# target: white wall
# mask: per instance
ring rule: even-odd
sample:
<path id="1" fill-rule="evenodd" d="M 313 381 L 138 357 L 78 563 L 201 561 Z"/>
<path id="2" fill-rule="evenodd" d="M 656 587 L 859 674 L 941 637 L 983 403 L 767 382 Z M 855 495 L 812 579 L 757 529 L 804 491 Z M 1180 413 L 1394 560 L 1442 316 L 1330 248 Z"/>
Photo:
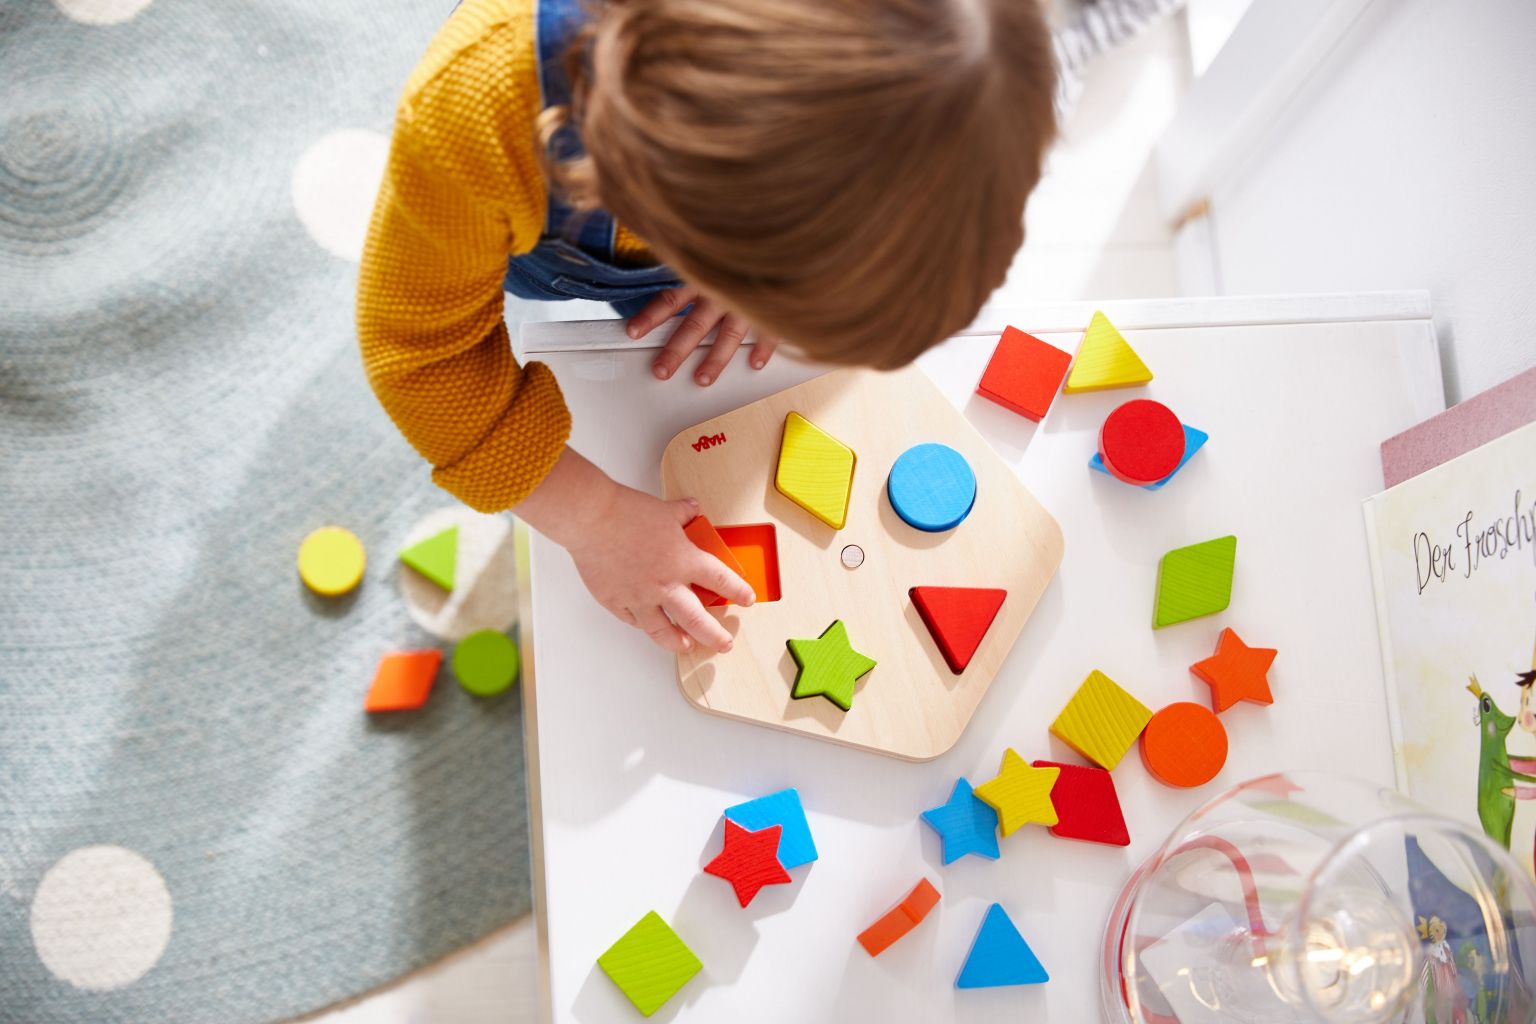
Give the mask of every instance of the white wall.
<path id="1" fill-rule="evenodd" d="M 1212 192 L 1213 233 L 1220 290 L 1227 294 L 1429 288 L 1432 294 L 1449 399 L 1457 402 L 1536 363 L 1536 3 L 1531 0 L 1378 0 L 1314 76 L 1263 143 Z"/>

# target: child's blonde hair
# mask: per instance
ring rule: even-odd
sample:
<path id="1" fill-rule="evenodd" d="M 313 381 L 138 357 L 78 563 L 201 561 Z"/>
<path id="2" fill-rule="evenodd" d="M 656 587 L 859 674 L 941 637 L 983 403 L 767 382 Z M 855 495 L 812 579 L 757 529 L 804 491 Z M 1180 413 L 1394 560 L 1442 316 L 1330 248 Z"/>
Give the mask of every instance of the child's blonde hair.
<path id="1" fill-rule="evenodd" d="M 724 302 L 766 333 L 782 336 L 818 359 L 888 368 L 900 366 L 970 322 L 1004 276 L 1023 238 L 1023 211 L 1055 129 L 1052 101 L 1055 79 L 1049 34 L 1036 0 L 612 0 L 599 6 L 570 58 L 573 106 L 545 111 L 538 124 L 543 153 L 567 119 L 579 129 L 589 156 L 545 165 L 552 184 L 580 207 L 604 206 L 688 281 Z"/>

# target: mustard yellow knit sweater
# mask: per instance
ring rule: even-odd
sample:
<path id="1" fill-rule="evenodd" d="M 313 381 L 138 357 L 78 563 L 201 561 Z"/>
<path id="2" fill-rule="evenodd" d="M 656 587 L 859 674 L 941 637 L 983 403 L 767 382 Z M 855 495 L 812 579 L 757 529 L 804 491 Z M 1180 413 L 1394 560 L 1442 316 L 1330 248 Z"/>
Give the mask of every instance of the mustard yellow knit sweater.
<path id="1" fill-rule="evenodd" d="M 492 512 L 514 506 L 533 490 L 553 466 L 569 435 L 571 421 L 553 374 L 539 362 L 520 367 L 513 357 L 503 314 L 502 282 L 509 256 L 530 251 L 539 240 L 545 217 L 546 185 L 538 166 L 533 128 L 539 108 L 533 0 L 466 0 L 441 28 L 406 85 L 397 115 L 390 154 L 362 257 L 357 302 L 357 326 L 365 369 L 378 398 L 408 441 L 433 465 L 433 481 L 475 509 Z M 625 258 L 645 259 L 644 245 L 622 232 L 617 247 Z"/>

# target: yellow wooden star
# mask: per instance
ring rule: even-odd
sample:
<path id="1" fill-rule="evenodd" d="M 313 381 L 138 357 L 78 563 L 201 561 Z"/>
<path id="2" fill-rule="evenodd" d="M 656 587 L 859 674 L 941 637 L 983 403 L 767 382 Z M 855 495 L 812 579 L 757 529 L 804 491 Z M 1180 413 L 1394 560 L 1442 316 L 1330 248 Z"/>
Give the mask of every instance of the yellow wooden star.
<path id="1" fill-rule="evenodd" d="M 1034 822 L 1047 826 L 1056 826 L 1058 817 L 1051 799 L 1051 791 L 1060 773 L 1060 768 L 1033 768 L 1011 748 L 1005 751 L 999 775 L 974 789 L 974 795 L 997 812 L 1001 834 L 1007 836 L 1024 824 Z"/>

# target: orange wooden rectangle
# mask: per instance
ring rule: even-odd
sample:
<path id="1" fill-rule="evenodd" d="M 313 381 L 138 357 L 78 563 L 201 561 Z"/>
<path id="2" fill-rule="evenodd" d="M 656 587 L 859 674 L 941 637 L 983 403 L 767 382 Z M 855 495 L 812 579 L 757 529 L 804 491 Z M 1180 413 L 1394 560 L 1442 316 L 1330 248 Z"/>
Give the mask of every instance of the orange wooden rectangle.
<path id="1" fill-rule="evenodd" d="M 858 936 L 858 941 L 870 956 L 877 956 L 907 934 L 920 923 L 940 900 L 940 893 L 925 877 L 902 901 Z"/>
<path id="2" fill-rule="evenodd" d="M 870 956 L 877 956 L 892 945 L 915 927 L 915 923 L 899 905 L 883 916 L 858 936 L 858 941 Z"/>
<path id="3" fill-rule="evenodd" d="M 940 900 L 940 892 L 924 877 L 900 904 L 900 908 L 911 918 L 914 924 L 921 922 Z"/>

